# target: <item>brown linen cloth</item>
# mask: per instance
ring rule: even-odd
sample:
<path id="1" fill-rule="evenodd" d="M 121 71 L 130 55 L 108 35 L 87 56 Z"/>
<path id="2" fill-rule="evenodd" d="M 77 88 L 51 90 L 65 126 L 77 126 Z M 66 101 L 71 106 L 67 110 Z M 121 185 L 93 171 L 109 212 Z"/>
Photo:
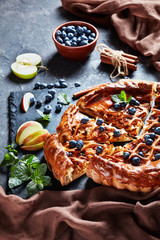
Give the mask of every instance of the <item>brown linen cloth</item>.
<path id="1" fill-rule="evenodd" d="M 99 186 L 89 190 L 57 191 L 43 191 L 26 200 L 22 199 L 15 195 L 6 195 L 3 189 L 0 186 L 0 240 L 83 240 L 144 240 L 153 240 L 160 239 L 160 189 L 155 190 L 149 194 L 135 193 L 123 190 L 119 190 L 111 187 Z"/>
<path id="2" fill-rule="evenodd" d="M 160 0 L 61 0 L 63 5 L 64 9 L 76 15 L 87 19 L 94 22 L 109 26 L 110 25 L 114 26 L 118 34 L 120 39 L 125 43 L 129 45 L 136 50 L 140 52 L 145 56 L 150 56 L 150 64 L 154 66 L 160 72 Z"/>

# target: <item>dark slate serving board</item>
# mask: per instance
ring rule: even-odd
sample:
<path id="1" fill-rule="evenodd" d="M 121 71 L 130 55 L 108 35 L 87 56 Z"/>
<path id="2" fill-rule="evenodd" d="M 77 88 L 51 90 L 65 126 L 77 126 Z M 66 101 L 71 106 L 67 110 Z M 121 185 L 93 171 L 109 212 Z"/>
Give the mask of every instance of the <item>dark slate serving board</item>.
<path id="1" fill-rule="evenodd" d="M 27 121 L 34 120 L 38 121 L 37 120 L 41 117 L 40 116 L 37 112 L 35 105 L 31 106 L 27 112 L 26 113 L 22 110 L 20 105 L 22 97 L 26 91 L 22 91 L 20 92 L 11 92 L 9 98 L 9 141 L 10 143 L 15 142 L 16 134 L 18 129 L 20 125 Z M 64 112 L 68 107 L 68 105 L 63 105 L 62 111 L 60 113 L 56 113 L 55 111 L 55 107 L 57 103 L 57 97 L 59 92 L 67 93 L 70 97 L 71 99 L 71 103 L 75 104 L 76 100 L 72 98 L 74 92 L 81 90 L 81 88 L 70 87 L 68 88 L 59 88 L 55 89 L 56 93 L 54 99 L 49 103 L 48 104 L 52 106 L 52 116 L 51 120 L 48 124 L 47 126 L 43 126 L 51 133 L 56 132 L 56 128 L 59 123 L 62 116 Z M 44 189 L 51 190 L 65 190 L 82 189 L 86 189 L 91 188 L 95 186 L 97 186 L 97 184 L 95 183 L 85 175 L 78 179 L 73 182 L 67 186 L 61 186 L 60 182 L 55 179 L 50 171 L 48 169 L 47 173 L 50 177 L 51 175 L 52 182 L 52 186 Z M 45 105 L 47 105 L 45 102 L 45 96 L 48 92 L 48 89 L 44 89 L 40 90 L 33 90 L 29 92 L 32 92 L 37 100 L 40 99 L 43 101 L 42 107 L 38 109 L 42 111 L 43 111 Z M 24 185 L 13 189 L 12 190 L 8 189 L 8 194 L 15 194 L 23 198 L 27 198 L 27 192 L 26 194 L 25 186 Z M 41 162 L 45 162 L 44 156 L 43 154 L 43 150 L 41 150 L 34 152 L 30 152 L 22 151 L 19 147 L 18 150 L 20 156 L 27 153 L 31 153 L 36 155 L 36 156 L 40 158 Z"/>

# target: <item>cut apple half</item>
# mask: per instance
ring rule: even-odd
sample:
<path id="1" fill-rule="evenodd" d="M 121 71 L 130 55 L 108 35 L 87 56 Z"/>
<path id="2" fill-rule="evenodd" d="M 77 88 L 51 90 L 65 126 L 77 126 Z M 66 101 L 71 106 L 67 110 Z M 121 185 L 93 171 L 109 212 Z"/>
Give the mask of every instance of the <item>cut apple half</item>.
<path id="1" fill-rule="evenodd" d="M 25 146 L 26 145 L 21 146 L 21 149 L 28 151 L 35 151 L 39 150 L 43 148 L 43 142 L 33 145 Z"/>
<path id="2" fill-rule="evenodd" d="M 28 65 L 34 65 L 36 66 L 41 64 L 41 59 L 40 55 L 33 53 L 23 53 L 25 54 L 18 55 L 16 59 L 16 63 L 17 62 L 21 64 Z"/>
<path id="3" fill-rule="evenodd" d="M 31 103 L 30 99 L 33 98 L 34 98 L 34 94 L 30 92 L 26 92 L 28 93 L 25 93 L 23 97 L 21 102 L 21 106 L 24 112 L 27 112 L 29 108 Z"/>
<path id="4" fill-rule="evenodd" d="M 37 74 L 37 66 L 40 65 L 41 61 L 41 57 L 37 54 L 33 53 L 24 53 L 26 54 L 22 54 L 18 56 L 17 56 L 16 60 L 17 61 L 11 64 L 11 68 L 14 74 L 18 77 L 24 79 L 29 79 L 34 78 Z"/>
<path id="5" fill-rule="evenodd" d="M 22 145 L 23 142 L 25 138 L 31 134 L 32 133 L 37 131 L 41 129 L 43 129 L 43 127 L 39 122 L 35 121 L 29 121 L 24 123 L 19 127 L 18 131 L 17 129 L 16 141 L 18 145 Z"/>
<path id="6" fill-rule="evenodd" d="M 45 138 L 49 135 L 49 133 L 47 129 L 41 129 L 37 131 L 33 133 L 32 133 L 24 139 L 23 144 L 24 145 L 28 146 L 30 145 L 34 145 L 39 143 L 44 142 Z"/>

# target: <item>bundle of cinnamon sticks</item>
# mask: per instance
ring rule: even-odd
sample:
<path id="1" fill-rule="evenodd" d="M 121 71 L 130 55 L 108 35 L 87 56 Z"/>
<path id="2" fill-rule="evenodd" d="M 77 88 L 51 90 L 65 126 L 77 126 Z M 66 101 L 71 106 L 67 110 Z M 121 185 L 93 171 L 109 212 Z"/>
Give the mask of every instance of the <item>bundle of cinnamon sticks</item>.
<path id="1" fill-rule="evenodd" d="M 127 67 L 132 70 L 135 71 L 137 69 L 138 57 L 133 55 L 122 52 L 122 55 L 124 59 L 125 59 L 127 63 Z M 105 48 L 103 53 L 102 51 L 100 56 L 101 62 L 112 65 L 112 57 L 107 54 L 109 51 L 109 50 Z M 120 60 L 121 62 L 122 64 L 122 60 Z M 104 53 L 105 51 L 106 53 L 106 54 Z"/>

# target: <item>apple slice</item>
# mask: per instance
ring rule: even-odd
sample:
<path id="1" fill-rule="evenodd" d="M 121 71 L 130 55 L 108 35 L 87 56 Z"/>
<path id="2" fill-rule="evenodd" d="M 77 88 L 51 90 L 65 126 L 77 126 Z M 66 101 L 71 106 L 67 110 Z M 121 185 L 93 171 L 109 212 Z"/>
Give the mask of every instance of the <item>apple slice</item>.
<path id="1" fill-rule="evenodd" d="M 32 133 L 24 139 L 23 144 L 24 145 L 28 146 L 30 145 L 34 145 L 39 143 L 44 142 L 45 138 L 49 135 L 49 133 L 47 129 L 41 129 L 37 131 L 33 133 Z"/>
<path id="2" fill-rule="evenodd" d="M 11 68 L 14 74 L 18 77 L 24 79 L 29 79 L 34 78 L 37 74 L 37 67 L 33 65 L 24 65 L 20 63 L 16 62 L 14 62 L 13 64 L 12 62 Z"/>
<path id="3" fill-rule="evenodd" d="M 29 108 L 31 103 L 30 99 L 33 98 L 34 98 L 34 94 L 30 92 L 26 92 L 28 93 L 25 93 L 23 97 L 21 102 L 21 106 L 24 112 L 27 112 Z"/>
<path id="4" fill-rule="evenodd" d="M 40 55 L 33 53 L 23 53 L 25 54 L 21 54 L 17 56 L 16 61 L 16 62 L 26 65 L 34 65 L 36 66 L 41 64 L 41 59 Z"/>
<path id="5" fill-rule="evenodd" d="M 26 146 L 26 145 L 21 146 L 21 149 L 28 151 L 35 151 L 39 150 L 43 148 L 43 142 L 33 145 Z"/>
<path id="6" fill-rule="evenodd" d="M 24 139 L 32 133 L 37 131 L 41 129 L 43 129 L 43 127 L 39 122 L 35 121 L 28 121 L 24 123 L 18 128 L 16 136 L 16 141 L 18 145 L 22 145 Z"/>

